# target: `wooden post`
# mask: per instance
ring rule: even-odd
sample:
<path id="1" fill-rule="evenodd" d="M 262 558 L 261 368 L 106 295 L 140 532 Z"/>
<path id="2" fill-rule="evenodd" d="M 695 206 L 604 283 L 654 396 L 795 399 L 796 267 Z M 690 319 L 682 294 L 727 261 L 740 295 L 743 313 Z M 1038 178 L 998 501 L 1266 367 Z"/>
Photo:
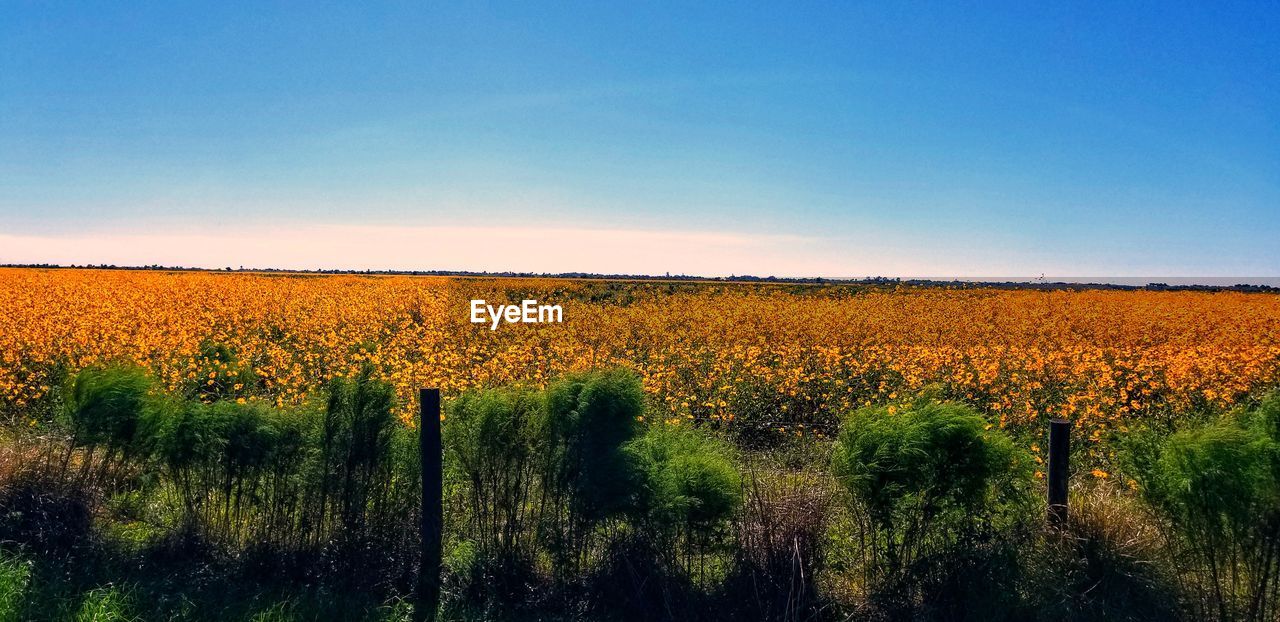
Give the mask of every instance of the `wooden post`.
<path id="1" fill-rule="evenodd" d="M 434 621 L 439 607 L 443 520 L 443 493 L 442 450 L 439 389 L 425 389 L 420 390 L 420 453 L 422 486 L 420 536 L 421 542 L 421 557 L 414 606 L 414 619 L 418 621 Z"/>
<path id="2" fill-rule="evenodd" d="M 1071 422 L 1063 420 L 1052 420 L 1050 424 L 1049 445 L 1048 486 L 1048 517 L 1050 525 L 1061 526 L 1066 524 L 1068 516 L 1068 487 L 1070 436 Z"/>

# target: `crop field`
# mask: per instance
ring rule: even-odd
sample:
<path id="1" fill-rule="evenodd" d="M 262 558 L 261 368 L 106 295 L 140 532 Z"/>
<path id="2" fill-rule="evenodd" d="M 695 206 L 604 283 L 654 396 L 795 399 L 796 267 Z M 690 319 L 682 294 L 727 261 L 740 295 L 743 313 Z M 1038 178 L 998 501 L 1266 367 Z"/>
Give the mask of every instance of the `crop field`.
<path id="1" fill-rule="evenodd" d="M 1036 620 L 1193 619 L 1268 621 L 1280 616 L 1280 299 L 1271 292 L 910 286 L 893 283 L 746 283 L 44 269 L 0 270 L 0 619 L 308 620 L 521 620 Z M 439 388 L 443 404 L 439 444 L 429 456 L 417 416 L 421 388 Z M 1046 513 L 1049 461 L 1067 457 L 1070 467 L 1054 470 L 1068 503 Z M 1047 454 L 1049 420 L 1073 421 L 1070 451 Z M 546 311 L 538 322 L 516 323 L 513 305 Z M 438 531 L 424 527 L 431 506 L 443 516 Z"/>
<path id="2" fill-rule="evenodd" d="M 906 402 L 929 384 L 997 418 L 1002 426 L 1018 428 L 1054 417 L 1070 419 L 1091 438 L 1122 430 L 1132 422 L 1204 407 L 1225 408 L 1280 381 L 1280 297 L 1268 294 L 1140 291 L 1060 291 L 491 279 L 390 276 L 327 276 L 0 269 L 0 411 L 18 415 L 47 396 L 58 375 L 106 362 L 133 362 L 151 369 L 169 387 L 282 404 L 300 403 L 332 377 L 345 376 L 369 362 L 396 388 L 401 417 L 410 419 L 419 387 L 439 387 L 447 398 L 468 389 L 522 382 L 541 385 L 559 373 L 618 365 L 638 371 L 653 406 L 669 423 L 709 420 L 721 425 L 772 425 L 792 435 L 821 431 L 841 414 L 861 406 Z M 559 324 L 490 325 L 470 323 L 468 305 L 471 299 L 507 302 L 535 299 L 564 305 L 565 321 Z M 227 347 L 235 362 L 202 356 L 211 344 Z"/>

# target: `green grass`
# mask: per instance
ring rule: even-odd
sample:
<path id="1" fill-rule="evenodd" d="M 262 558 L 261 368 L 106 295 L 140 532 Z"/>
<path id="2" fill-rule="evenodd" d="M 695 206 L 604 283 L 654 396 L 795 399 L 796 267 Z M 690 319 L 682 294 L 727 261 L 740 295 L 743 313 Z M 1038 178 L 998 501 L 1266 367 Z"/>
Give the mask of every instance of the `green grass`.
<path id="1" fill-rule="evenodd" d="M 31 571 L 31 566 L 29 562 L 15 556 L 2 555 L 0 559 L 0 622 L 17 622 L 23 619 L 23 607 L 30 583 Z"/>
<path id="2" fill-rule="evenodd" d="M 77 622 L 133 622 L 141 619 L 133 613 L 132 595 L 128 589 L 116 586 L 105 586 L 90 591 L 84 595 L 77 609 L 71 619 Z"/>
<path id="3" fill-rule="evenodd" d="M 1254 551 L 1273 551 L 1280 485 L 1280 396 L 1252 410 L 1173 433 L 1134 435 L 1112 479 L 1076 489 L 1068 533 L 1044 528 L 1043 483 L 1033 480 L 1031 456 L 973 408 L 923 395 L 909 408 L 868 407 L 848 416 L 834 439 L 796 438 L 772 446 L 735 442 L 715 429 L 640 425 L 645 401 L 639 380 L 627 374 L 597 372 L 562 378 L 546 389 L 494 389 L 456 399 L 447 420 L 444 620 L 751 619 L 828 621 L 865 615 L 919 619 L 1161 619 L 1184 613 L 1203 619 L 1275 620 L 1273 604 L 1252 608 L 1261 614 L 1242 617 L 1249 594 L 1274 594 L 1278 564 Z M 261 404 L 165 402 L 164 416 L 148 422 L 151 396 L 131 373 L 92 372 L 80 386 L 75 434 L 40 438 L 47 446 L 0 480 L 0 621 L 228 620 L 238 621 L 346 620 L 376 622 L 407 620 L 416 559 L 417 447 L 413 432 L 393 421 L 389 386 L 363 372 L 357 379 L 334 381 L 328 404 L 281 411 Z M 1224 566 L 1234 573 L 1226 586 L 1214 572 Z M 1207 554 L 1186 554 L 1185 547 L 1206 543 Z"/>

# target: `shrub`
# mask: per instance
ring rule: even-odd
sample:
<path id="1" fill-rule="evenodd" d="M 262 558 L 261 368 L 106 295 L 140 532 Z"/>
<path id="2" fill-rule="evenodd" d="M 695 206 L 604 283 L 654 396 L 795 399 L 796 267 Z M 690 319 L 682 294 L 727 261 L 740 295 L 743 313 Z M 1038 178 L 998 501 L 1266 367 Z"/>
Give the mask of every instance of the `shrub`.
<path id="1" fill-rule="evenodd" d="M 1134 444 L 1130 460 L 1144 497 L 1170 526 L 1169 541 L 1176 554 L 1178 576 L 1193 599 L 1192 608 L 1199 618 L 1262 620 L 1280 615 L 1276 594 L 1280 586 L 1280 445 L 1271 435 L 1277 415 L 1277 400 L 1272 396 L 1254 411 L 1201 428 L 1178 432 L 1161 441 Z"/>
<path id="2" fill-rule="evenodd" d="M 153 454 L 164 468 L 182 504 L 183 529 L 200 531 L 216 544 L 250 547 L 248 558 L 262 563 L 264 572 L 286 563 L 285 552 L 308 555 L 331 551 L 340 576 L 362 580 L 374 577 L 371 573 L 353 574 L 343 571 L 359 557 L 372 559 L 370 567 L 390 568 L 397 563 L 400 573 L 411 556 L 404 545 L 417 536 L 412 526 L 418 504 L 417 455 L 415 438 L 392 414 L 392 392 L 368 367 L 351 379 L 337 378 L 330 385 L 330 397 L 323 412 L 309 404 L 289 409 L 274 408 L 258 400 L 188 401 L 156 426 Z"/>
<path id="3" fill-rule="evenodd" d="M 683 547 L 686 569 L 696 557 L 699 562 L 713 541 L 719 535 L 741 503 L 742 483 L 729 448 L 723 443 L 691 428 L 661 425 L 651 427 L 628 447 L 640 472 L 642 485 L 639 501 L 641 523 L 661 548 L 672 554 Z"/>
<path id="4" fill-rule="evenodd" d="M 335 568 L 347 582 L 372 584 L 387 581 L 406 582 L 412 569 L 417 538 L 416 522 L 420 503 L 420 468 L 417 433 L 401 424 L 393 411 L 395 404 L 394 391 L 390 384 L 375 375 L 372 365 L 367 365 L 351 378 L 337 378 L 330 383 L 328 403 L 314 444 L 318 471 L 308 474 L 312 486 L 306 525 L 319 537 L 318 543 L 333 543 Z M 364 572 L 350 573 L 350 568 L 361 568 Z"/>
<path id="5" fill-rule="evenodd" d="M 1275 442 L 1280 443 L 1280 390 L 1266 395 L 1255 408 L 1236 413 L 1241 423 Z"/>
<path id="6" fill-rule="evenodd" d="M 621 370 L 570 375 L 555 382 L 547 389 L 545 418 L 540 425 L 542 490 L 545 494 L 544 531 L 561 575 L 580 570 L 592 546 L 595 528 L 607 520 L 619 517 L 634 508 L 638 483 L 633 457 L 625 446 L 637 434 L 639 418 L 643 413 L 644 396 L 640 379 L 633 373 Z"/>
<path id="7" fill-rule="evenodd" d="M 199 403 L 184 404 L 160 429 L 155 442 L 155 455 L 168 471 L 183 502 L 184 516 L 188 526 L 196 521 L 198 509 L 222 478 L 215 474 L 224 451 L 225 439 L 208 407 Z"/>
<path id="8" fill-rule="evenodd" d="M 443 432 L 451 478 L 460 484 L 466 501 L 465 536 L 477 545 L 479 556 L 506 566 L 533 559 L 535 508 L 531 500 L 534 493 L 537 428 L 543 416 L 543 399 L 540 393 L 523 387 L 467 393 L 451 403 Z"/>
<path id="9" fill-rule="evenodd" d="M 698 429 L 660 424 L 650 427 L 626 447 L 637 470 L 636 504 L 632 516 L 636 529 L 627 537 L 615 539 L 606 554 L 606 571 L 596 578 L 595 592 L 606 594 L 610 601 L 607 608 L 641 619 L 639 613 L 663 609 L 672 618 L 685 619 L 697 616 L 699 588 L 708 585 L 707 562 L 725 545 L 730 521 L 741 504 L 742 484 L 729 446 Z"/>
<path id="10" fill-rule="evenodd" d="M 289 509 L 302 494 L 298 476 L 308 451 L 304 419 L 300 414 L 281 411 L 260 402 L 240 403 L 224 401 L 208 405 L 191 401 L 162 424 L 155 445 L 155 455 L 166 468 L 183 503 L 185 526 L 200 526 L 208 533 L 229 541 L 276 539 L 290 535 L 293 521 Z"/>
<path id="11" fill-rule="evenodd" d="M 543 391 L 520 387 L 490 389 L 463 394 L 451 404 L 443 431 L 450 489 L 463 506 L 457 546 L 469 551 L 466 575 L 454 578 L 467 583 L 458 591 L 470 600 L 520 600 L 533 579 L 535 561 L 550 560 L 556 579 L 563 581 L 585 577 L 586 564 L 597 561 L 597 530 L 606 523 L 618 524 L 636 510 L 641 480 L 633 454 L 626 448 L 637 432 L 644 399 L 638 377 L 623 370 L 572 375 L 560 378 Z"/>
<path id="12" fill-rule="evenodd" d="M 858 527 L 866 586 L 889 598 L 888 606 L 910 608 L 919 596 L 920 581 L 933 571 L 947 572 L 947 557 L 973 548 L 993 533 L 1004 508 L 1016 508 L 1025 497 L 1027 480 L 1026 462 L 1003 433 L 990 428 L 984 419 L 963 405 L 921 401 L 897 414 L 888 408 L 869 408 L 856 411 L 844 421 L 833 450 L 832 465 L 835 476 L 849 494 Z"/>
<path id="13" fill-rule="evenodd" d="M 337 377 L 329 384 L 329 397 L 321 434 L 321 460 L 324 469 L 322 511 L 332 503 L 339 516 L 344 537 L 355 538 L 365 535 L 367 509 L 372 505 L 382 505 L 390 491 L 392 465 L 390 458 L 396 420 L 392 412 L 395 393 L 389 384 L 374 377 L 372 367 L 367 365 L 352 379 Z"/>
<path id="14" fill-rule="evenodd" d="M 72 434 L 71 441 L 72 447 L 83 447 L 87 449 L 82 461 L 82 473 L 100 480 L 115 474 L 114 470 L 146 452 L 149 436 L 146 431 L 163 417 L 164 401 L 154 393 L 154 381 L 143 369 L 131 367 L 107 367 L 83 369 L 75 378 L 68 407 Z M 102 449 L 103 453 L 95 457 L 97 449 Z"/>

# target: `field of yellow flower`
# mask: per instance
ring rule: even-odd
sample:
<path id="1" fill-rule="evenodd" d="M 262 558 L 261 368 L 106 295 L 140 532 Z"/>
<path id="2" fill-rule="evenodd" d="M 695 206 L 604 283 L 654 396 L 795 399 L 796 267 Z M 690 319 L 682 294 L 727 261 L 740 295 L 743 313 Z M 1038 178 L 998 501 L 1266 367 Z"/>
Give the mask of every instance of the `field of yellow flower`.
<path id="1" fill-rule="evenodd" d="M 722 425 L 761 425 L 799 434 L 818 433 L 838 414 L 865 404 L 905 402 L 926 387 L 975 405 L 1010 427 L 1066 416 L 1094 438 L 1144 417 L 1170 416 L 1191 407 L 1224 407 L 1280 382 L 1280 296 L 1272 294 L 1135 291 L 1059 291 L 678 283 L 84 270 L 1 269 L 0 285 L 0 412 L 16 422 L 70 371 L 117 360 L 145 365 L 173 389 L 210 390 L 283 404 L 300 403 L 330 379 L 371 363 L 396 386 L 407 418 L 416 387 L 439 386 L 447 396 L 475 387 L 517 382 L 543 383 L 562 371 L 621 364 L 640 372 L 654 405 L 651 415 L 675 423 L 701 418 Z M 469 322 L 469 301 L 474 298 L 507 303 L 529 298 L 564 306 L 564 323 L 490 327 Z M 209 356 L 209 344 L 221 345 L 235 360 Z"/>

